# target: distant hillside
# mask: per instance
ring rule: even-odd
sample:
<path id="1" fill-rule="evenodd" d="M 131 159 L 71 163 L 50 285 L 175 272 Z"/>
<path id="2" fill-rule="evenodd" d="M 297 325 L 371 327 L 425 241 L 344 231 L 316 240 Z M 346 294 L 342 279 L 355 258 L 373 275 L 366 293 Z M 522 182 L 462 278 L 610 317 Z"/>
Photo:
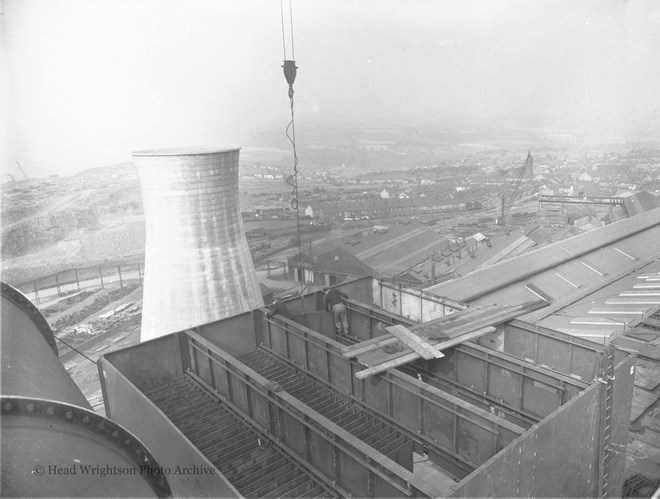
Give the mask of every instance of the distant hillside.
<path id="1" fill-rule="evenodd" d="M 141 197 L 135 167 L 131 164 L 122 164 L 115 166 L 88 170 L 71 177 L 50 177 L 46 179 L 30 179 L 2 184 L 1 200 L 2 260 L 2 278 L 15 283 L 50 273 L 64 268 L 116 259 L 144 253 L 144 226 Z"/>
<path id="2" fill-rule="evenodd" d="M 118 260 L 139 260 L 144 256 L 145 240 L 144 218 L 141 195 L 136 170 L 132 162 L 113 166 L 90 169 L 73 176 L 54 177 L 8 182 L 1 185 L 0 208 L 2 279 L 12 284 L 18 284 L 65 269 Z M 264 203 L 263 199 L 288 189 L 283 182 L 253 182 L 240 193 L 240 205 L 246 207 Z M 260 157 L 268 157 L 273 151 L 260 149 L 244 155 L 248 164 Z"/>

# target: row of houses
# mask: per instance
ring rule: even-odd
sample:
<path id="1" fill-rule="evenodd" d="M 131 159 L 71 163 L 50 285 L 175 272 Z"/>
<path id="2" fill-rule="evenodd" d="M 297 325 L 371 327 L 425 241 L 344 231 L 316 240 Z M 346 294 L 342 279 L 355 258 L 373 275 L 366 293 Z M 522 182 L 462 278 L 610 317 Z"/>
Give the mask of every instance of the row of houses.
<path id="1" fill-rule="evenodd" d="M 326 203 L 305 203 L 305 215 L 309 217 L 324 220 L 353 220 L 367 218 L 375 218 L 397 216 L 404 216 L 414 212 L 431 212 L 453 210 L 464 210 L 481 209 L 481 202 L 473 200 L 475 196 L 473 192 L 471 196 L 453 196 L 448 194 L 430 195 L 422 195 L 418 197 L 404 198 L 379 198 L 357 201 Z"/>

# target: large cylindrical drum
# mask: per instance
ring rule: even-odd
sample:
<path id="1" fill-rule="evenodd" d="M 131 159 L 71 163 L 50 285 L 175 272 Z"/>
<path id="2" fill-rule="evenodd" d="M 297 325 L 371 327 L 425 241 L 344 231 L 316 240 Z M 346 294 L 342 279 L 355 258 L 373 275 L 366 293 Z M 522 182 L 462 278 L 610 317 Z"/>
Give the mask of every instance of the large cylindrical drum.
<path id="1" fill-rule="evenodd" d="M 146 252 L 141 341 L 215 321 L 263 306 L 263 301 L 244 230 L 239 205 L 239 149 L 184 148 L 140 151 L 133 153 L 142 191 L 146 228 Z"/>

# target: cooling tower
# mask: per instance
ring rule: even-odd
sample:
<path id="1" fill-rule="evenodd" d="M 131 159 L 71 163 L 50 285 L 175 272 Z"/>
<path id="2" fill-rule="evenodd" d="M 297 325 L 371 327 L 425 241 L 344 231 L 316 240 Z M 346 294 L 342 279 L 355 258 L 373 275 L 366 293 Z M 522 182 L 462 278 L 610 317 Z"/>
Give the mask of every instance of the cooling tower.
<path id="1" fill-rule="evenodd" d="M 141 341 L 215 321 L 263 306 L 263 301 L 245 235 L 239 207 L 239 188 L 238 183 L 239 149 L 184 148 L 139 151 L 133 153 L 142 190 L 146 228 L 146 252 Z"/>

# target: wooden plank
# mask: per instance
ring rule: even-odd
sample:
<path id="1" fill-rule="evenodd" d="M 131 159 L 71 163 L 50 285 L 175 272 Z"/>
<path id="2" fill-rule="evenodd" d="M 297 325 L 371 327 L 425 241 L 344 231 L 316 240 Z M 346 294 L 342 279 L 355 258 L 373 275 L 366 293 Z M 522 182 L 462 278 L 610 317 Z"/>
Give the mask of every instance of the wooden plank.
<path id="1" fill-rule="evenodd" d="M 465 321 L 448 328 L 440 328 L 438 323 L 431 328 L 427 328 L 422 337 L 434 346 L 441 342 L 461 337 L 466 334 L 484 327 L 491 326 L 505 322 L 513 318 L 527 310 L 541 306 L 545 306 L 546 302 L 540 300 L 536 302 L 529 302 L 519 305 L 498 307 L 494 310 L 482 311 L 481 316 L 477 317 L 473 316 Z M 363 350 L 359 350 L 357 357 L 360 362 L 365 365 L 372 366 L 392 359 L 392 353 L 387 352 L 378 347 L 371 346 Z M 395 357 L 409 353 L 407 352 L 394 352 Z M 410 330 L 420 335 L 420 329 L 415 327 Z M 350 356 L 355 356 L 355 352 Z M 391 342 L 395 341 L 392 337 Z"/>
<path id="2" fill-rule="evenodd" d="M 473 320 L 467 323 L 454 326 L 454 327 L 441 330 L 437 329 L 427 332 L 428 339 L 432 341 L 435 340 L 451 339 L 456 338 L 471 331 L 473 331 L 477 328 L 489 325 L 495 325 L 508 320 L 516 316 L 517 312 L 511 311 L 507 309 L 500 312 L 494 313 L 490 312 L 481 318 Z"/>
<path id="3" fill-rule="evenodd" d="M 636 367 L 635 380 L 634 379 L 635 386 L 641 387 L 651 391 L 655 389 L 660 383 L 660 367 L 656 362 L 648 360 L 642 358 L 638 358 Z"/>
<path id="4" fill-rule="evenodd" d="M 660 449 L 656 446 L 650 445 L 640 440 L 636 439 L 629 444 L 628 448 L 633 450 L 633 454 L 645 456 L 646 458 L 645 460 L 656 465 L 660 465 Z"/>
<path id="5" fill-rule="evenodd" d="M 658 400 L 659 396 L 652 393 L 641 388 L 636 388 L 633 396 L 630 420 L 632 423 L 639 418 L 646 410 Z"/>
<path id="6" fill-rule="evenodd" d="M 642 321 L 641 320 L 642 324 L 647 324 L 656 327 L 660 327 L 660 320 L 655 319 L 651 317 L 648 317 Z"/>
<path id="7" fill-rule="evenodd" d="M 519 315 L 547 306 L 548 302 L 539 300 L 511 306 L 491 306 L 468 310 L 463 313 L 455 313 L 436 320 L 411 327 L 410 329 L 421 337 L 429 339 L 432 344 L 434 340 L 449 339 L 476 329 L 505 322 Z M 394 343 L 398 341 L 389 335 L 384 339 L 376 338 L 363 342 L 350 349 L 346 349 L 343 355 L 348 358 L 355 357 L 370 351 L 377 350 L 385 345 Z M 447 324 L 451 322 L 455 323 L 451 327 Z"/>
<path id="8" fill-rule="evenodd" d="M 385 328 L 388 332 L 397 338 L 424 359 L 429 360 L 438 357 L 439 352 L 433 348 L 430 344 L 421 339 L 405 327 L 401 325 L 393 325 Z"/>
<path id="9" fill-rule="evenodd" d="M 421 337 L 429 337 L 429 331 L 445 333 L 443 338 L 449 338 L 452 333 L 456 331 L 454 328 L 470 324 L 481 316 L 481 318 L 492 317 L 493 311 L 502 308 L 494 305 L 490 305 L 485 307 L 475 308 L 453 313 L 449 315 L 421 324 L 410 327 L 409 330 L 415 333 Z M 346 358 L 352 358 L 397 342 L 398 338 L 394 338 L 389 334 L 385 334 L 343 349 L 342 355 Z M 457 334 L 463 334 L 466 330 L 460 330 Z M 445 328 L 440 329 L 438 328 L 445 325 Z"/>
<path id="10" fill-rule="evenodd" d="M 413 361 L 419 358 L 419 355 L 413 352 L 401 356 L 357 372 L 355 376 L 359 379 L 363 379 L 378 373 Z M 469 340 L 488 334 L 495 332 L 495 328 L 489 326 L 470 333 L 466 334 L 461 337 L 448 340 L 437 345 L 434 347 L 440 352 L 446 349 Z"/>
<path id="11" fill-rule="evenodd" d="M 355 357 L 365 352 L 380 348 L 389 344 L 392 344 L 399 340 L 392 338 L 389 334 L 385 334 L 362 342 L 355 345 L 344 347 L 342 355 L 347 358 Z M 450 324 L 457 321 L 461 321 L 480 313 L 485 310 L 497 307 L 493 305 L 485 307 L 468 309 L 457 312 L 420 324 L 410 327 L 410 331 L 416 331 L 421 328 L 425 328 L 437 324 Z"/>
<path id="12" fill-rule="evenodd" d="M 639 440 L 655 447 L 660 448 L 660 433 L 652 431 L 647 428 L 643 428 L 641 432 L 635 432 L 631 431 L 629 435 L 635 440 Z"/>
<path id="13" fill-rule="evenodd" d="M 481 307 L 475 307 L 464 311 L 458 312 L 430 321 L 417 325 L 411 328 L 419 334 L 429 329 L 437 329 L 437 327 L 450 327 L 458 323 L 464 323 L 481 316 L 484 316 L 491 312 L 499 309 L 500 307 L 492 305 Z"/>

